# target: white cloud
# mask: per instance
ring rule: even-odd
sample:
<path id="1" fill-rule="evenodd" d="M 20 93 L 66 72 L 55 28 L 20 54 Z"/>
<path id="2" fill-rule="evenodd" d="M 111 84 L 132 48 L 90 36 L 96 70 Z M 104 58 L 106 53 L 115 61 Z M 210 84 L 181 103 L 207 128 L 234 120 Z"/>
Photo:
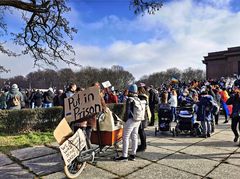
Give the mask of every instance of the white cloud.
<path id="1" fill-rule="evenodd" d="M 202 64 L 203 57 L 209 52 L 221 50 L 225 50 L 229 47 L 234 46 L 239 46 L 240 38 L 240 13 L 235 13 L 231 12 L 229 6 L 230 0 L 208 0 L 209 4 L 201 5 L 197 4 L 190 0 L 185 0 L 181 1 L 175 1 L 165 4 L 156 15 L 152 16 L 147 15 L 138 17 L 132 21 L 121 19 L 115 16 L 104 17 L 101 21 L 85 25 L 87 28 L 96 29 L 102 28 L 107 30 L 107 27 L 123 29 L 123 33 L 134 32 L 138 35 L 148 33 L 152 34 L 150 39 L 135 43 L 130 40 L 118 40 L 104 47 L 100 46 L 73 44 L 77 53 L 76 58 L 79 63 L 84 66 L 105 67 L 110 67 L 115 64 L 120 65 L 131 72 L 137 78 L 147 74 L 164 70 L 168 68 L 175 67 L 182 69 L 189 67 L 205 69 L 205 65 Z M 15 70 L 16 74 L 27 74 L 28 70 L 22 72 Z M 5 58 L 1 56 L 0 62 Z M 26 65 L 30 64 L 28 58 Z M 61 64 L 60 67 L 67 67 Z M 135 38 L 141 39 L 141 36 Z M 25 57 L 21 57 L 22 61 Z"/>

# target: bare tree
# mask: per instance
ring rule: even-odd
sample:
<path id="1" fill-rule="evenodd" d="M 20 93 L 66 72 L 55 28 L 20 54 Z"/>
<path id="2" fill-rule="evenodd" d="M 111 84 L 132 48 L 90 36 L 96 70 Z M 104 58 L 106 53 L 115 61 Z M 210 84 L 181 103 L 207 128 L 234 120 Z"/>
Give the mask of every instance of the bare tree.
<path id="1" fill-rule="evenodd" d="M 149 0 L 151 1 L 145 0 L 147 1 L 143 0 L 131 0 L 131 4 L 130 7 L 133 7 L 135 15 L 136 14 L 144 14 L 147 10 L 147 13 L 151 14 L 155 14 L 155 12 L 159 10 L 163 5 L 162 1 L 158 0 Z"/>
<path id="2" fill-rule="evenodd" d="M 30 54 L 34 59 L 34 65 L 41 65 L 41 61 L 54 66 L 55 66 L 55 62 L 60 60 L 65 62 L 69 64 L 75 63 L 73 58 L 67 59 L 66 56 L 74 53 L 73 47 L 67 42 L 66 37 L 69 37 L 72 41 L 73 37 L 73 34 L 77 32 L 76 29 L 69 26 L 69 21 L 63 15 L 71 10 L 66 4 L 66 0 L 0 0 L 0 35 L 4 35 L 8 33 L 7 25 L 4 20 L 6 12 L 12 8 L 19 9 L 22 13 L 22 18 L 25 24 L 21 32 L 16 33 L 12 33 L 14 43 L 23 47 L 22 54 Z M 19 55 L 4 47 L 4 42 L 0 42 L 0 52 L 1 52 L 10 56 L 14 56 Z"/>
<path id="3" fill-rule="evenodd" d="M 14 43 L 23 47 L 22 54 L 30 54 L 34 59 L 34 65 L 40 65 L 44 62 L 50 65 L 55 66 L 55 62 L 59 61 L 63 61 L 69 64 L 73 64 L 77 65 L 73 58 L 66 58 L 66 56 L 70 55 L 75 53 L 72 46 L 65 40 L 68 36 L 72 41 L 73 37 L 73 34 L 78 31 L 74 28 L 69 26 L 69 21 L 63 15 L 71 10 L 66 3 L 67 0 L 0 0 L 0 37 L 8 33 L 7 25 L 4 20 L 5 20 L 7 11 L 9 11 L 13 8 L 22 11 L 22 18 L 25 24 L 21 32 L 16 33 L 12 33 Z M 157 0 L 146 1 L 142 0 L 130 0 L 130 6 L 133 7 L 136 14 L 143 13 L 146 11 L 150 14 L 152 14 L 160 8 L 162 7 L 162 3 Z M 0 42 L 0 52 L 1 52 L 10 56 L 15 56 L 19 55 L 13 51 L 4 47 L 6 42 Z M 0 66 L 0 72 L 7 71 L 3 66 Z"/>

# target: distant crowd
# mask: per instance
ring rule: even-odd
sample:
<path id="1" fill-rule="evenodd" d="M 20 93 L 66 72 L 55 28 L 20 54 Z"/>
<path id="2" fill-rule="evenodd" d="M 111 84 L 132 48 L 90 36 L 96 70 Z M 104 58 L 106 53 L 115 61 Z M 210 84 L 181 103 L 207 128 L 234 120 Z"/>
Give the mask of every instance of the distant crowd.
<path id="1" fill-rule="evenodd" d="M 168 84 L 163 84 L 157 88 L 152 85 L 147 86 L 144 83 L 134 84 L 122 91 L 114 90 L 114 87 L 103 88 L 98 81 L 92 85 L 99 87 L 101 96 L 105 104 L 106 103 L 126 103 L 126 114 L 129 116 L 134 113 L 130 104 L 128 105 L 129 101 L 133 98 L 144 100 L 148 110 L 146 120 L 142 121 L 141 124 L 138 122 L 135 132 L 136 134 L 138 129 L 142 145 L 135 147 L 134 156 L 136 151 L 141 151 L 146 149 L 146 135 L 143 129 L 147 126 L 155 126 L 156 112 L 158 110 L 158 129 L 170 126 L 166 123 L 161 123 L 161 119 L 167 114 L 161 112 L 161 110 L 166 111 L 166 109 L 170 109 L 171 113 L 168 117 L 170 122 L 172 121 L 177 123 L 176 132 L 186 131 L 187 123 L 182 123 L 185 119 L 189 119 L 191 128 L 187 129 L 191 132 L 195 130 L 194 126 L 198 120 L 198 125 L 197 129 L 201 130 L 199 137 L 210 137 L 214 130 L 214 125 L 218 125 L 220 110 L 223 112 L 225 119 L 224 123 L 228 123 L 230 118 L 232 118 L 231 128 L 234 134 L 234 142 L 238 142 L 239 135 L 237 128 L 240 122 L 240 79 L 220 78 L 222 79 L 216 80 L 200 81 L 194 80 L 188 83 L 182 83 L 175 79 Z M 72 96 L 77 92 L 85 89 L 78 87 L 75 83 L 71 83 L 66 90 L 54 90 L 51 87 L 44 91 L 35 89 L 29 90 L 20 90 L 17 84 L 15 84 L 3 89 L 0 94 L 0 109 L 7 109 L 38 108 L 47 108 L 55 106 L 64 106 L 64 99 Z M 123 157 L 119 160 L 126 160 L 126 150 Z M 133 126 L 125 120 L 127 124 L 131 127 Z M 189 105 L 192 109 L 189 113 Z M 133 129 L 134 128 L 129 129 L 128 134 Z M 125 128 L 124 135 L 127 129 L 127 128 Z M 124 142 L 128 143 L 128 139 Z M 125 136 L 124 139 L 129 138 Z"/>

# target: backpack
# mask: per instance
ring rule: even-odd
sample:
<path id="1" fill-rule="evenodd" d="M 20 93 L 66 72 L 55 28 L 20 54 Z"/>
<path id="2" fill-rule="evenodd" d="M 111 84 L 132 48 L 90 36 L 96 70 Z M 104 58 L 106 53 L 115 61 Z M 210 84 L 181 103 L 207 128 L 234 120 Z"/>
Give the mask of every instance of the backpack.
<path id="1" fill-rule="evenodd" d="M 20 104 L 20 97 L 18 96 L 13 96 L 11 99 L 10 104 L 13 106 L 19 106 Z"/>
<path id="2" fill-rule="evenodd" d="M 134 122 L 135 121 L 141 121 L 145 120 L 145 115 L 146 101 L 144 100 L 140 100 L 139 98 L 135 98 L 131 97 L 130 98 L 133 102 L 133 110 L 132 114 Z"/>

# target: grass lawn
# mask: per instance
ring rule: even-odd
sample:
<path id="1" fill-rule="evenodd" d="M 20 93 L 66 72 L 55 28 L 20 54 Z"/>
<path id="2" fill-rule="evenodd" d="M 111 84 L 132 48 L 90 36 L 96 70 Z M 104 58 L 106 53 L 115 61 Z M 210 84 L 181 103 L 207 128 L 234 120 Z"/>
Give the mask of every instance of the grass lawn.
<path id="1" fill-rule="evenodd" d="M 0 133 L 0 152 L 7 154 L 12 150 L 29 147 L 36 145 L 42 145 L 46 143 L 50 143 L 55 141 L 55 139 L 53 135 L 53 132 L 29 132 L 31 133 L 21 134 L 8 134 Z"/>

